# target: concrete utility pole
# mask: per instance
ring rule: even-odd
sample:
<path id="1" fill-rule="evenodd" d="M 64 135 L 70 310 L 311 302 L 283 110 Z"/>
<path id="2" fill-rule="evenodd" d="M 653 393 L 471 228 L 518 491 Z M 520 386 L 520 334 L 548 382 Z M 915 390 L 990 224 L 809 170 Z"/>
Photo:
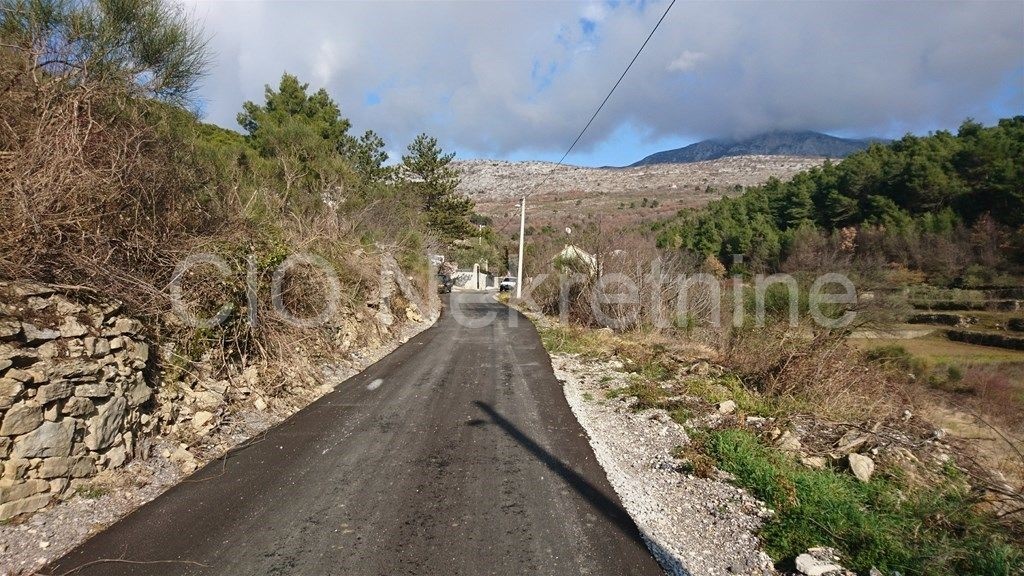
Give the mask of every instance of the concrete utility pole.
<path id="1" fill-rule="evenodd" d="M 524 195 L 521 200 L 521 217 L 519 237 L 518 266 L 516 289 L 516 298 L 520 300 L 522 291 L 523 273 L 524 245 L 525 239 L 525 206 L 526 198 Z"/>

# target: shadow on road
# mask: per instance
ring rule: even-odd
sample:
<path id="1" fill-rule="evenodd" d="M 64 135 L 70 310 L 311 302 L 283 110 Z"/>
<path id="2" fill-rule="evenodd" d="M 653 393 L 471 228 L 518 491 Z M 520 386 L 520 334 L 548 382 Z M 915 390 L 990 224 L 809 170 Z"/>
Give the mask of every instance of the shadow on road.
<path id="1" fill-rule="evenodd" d="M 489 416 L 491 421 L 543 463 L 546 467 L 561 478 L 580 495 L 598 512 L 614 524 L 638 547 L 646 552 L 650 551 L 670 575 L 689 576 L 689 572 L 676 557 L 654 541 L 643 536 L 627 511 L 566 464 L 537 443 L 514 424 L 505 418 L 490 405 L 480 401 L 474 401 L 475 405 Z"/>

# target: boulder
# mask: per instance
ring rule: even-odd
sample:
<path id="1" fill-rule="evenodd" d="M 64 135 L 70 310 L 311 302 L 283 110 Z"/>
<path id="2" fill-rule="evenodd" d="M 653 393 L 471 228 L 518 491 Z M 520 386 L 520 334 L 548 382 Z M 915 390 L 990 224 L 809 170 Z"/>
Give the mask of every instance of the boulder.
<path id="1" fill-rule="evenodd" d="M 101 450 L 112 445 L 119 432 L 124 418 L 127 401 L 122 397 L 117 397 L 98 407 L 98 414 L 90 419 L 88 425 L 88 431 L 85 438 L 86 447 L 91 450 Z"/>
<path id="2" fill-rule="evenodd" d="M 22 404 L 9 409 L 3 418 L 2 424 L 0 424 L 0 435 L 7 436 L 12 436 L 24 434 L 32 431 L 39 427 L 43 420 L 43 412 L 41 407 L 32 405 L 26 405 Z"/>
<path id="3" fill-rule="evenodd" d="M 875 467 L 875 463 L 870 457 L 852 452 L 848 457 L 848 462 L 851 470 L 855 477 L 862 482 L 868 482 L 873 474 Z"/>
<path id="4" fill-rule="evenodd" d="M 73 420 L 64 420 L 59 422 L 45 422 L 31 432 L 15 439 L 12 455 L 17 458 L 48 458 L 70 455 L 75 425 Z"/>

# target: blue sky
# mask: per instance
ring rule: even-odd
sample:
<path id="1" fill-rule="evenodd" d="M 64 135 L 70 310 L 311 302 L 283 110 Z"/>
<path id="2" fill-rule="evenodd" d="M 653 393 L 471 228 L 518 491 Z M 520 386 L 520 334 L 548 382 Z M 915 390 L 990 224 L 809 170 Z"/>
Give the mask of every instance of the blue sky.
<path id="1" fill-rule="evenodd" d="M 225 1 L 187 0 L 185 5 L 211 36 L 215 64 L 199 95 L 208 120 L 236 129 L 234 118 L 244 99 L 261 99 L 264 84 L 276 82 L 285 70 L 331 93 L 358 133 L 370 128 L 382 135 L 395 155 L 419 132 L 431 133 L 461 158 L 558 160 L 595 109 L 667 5 L 663 0 L 640 2 L 402 2 Z M 568 162 L 583 165 L 625 165 L 658 150 L 682 146 L 707 137 L 742 136 L 775 129 L 812 129 L 839 135 L 897 137 L 905 133 L 955 128 L 967 116 L 986 122 L 1024 112 L 1024 3 L 1020 2 L 679 2 Z"/>

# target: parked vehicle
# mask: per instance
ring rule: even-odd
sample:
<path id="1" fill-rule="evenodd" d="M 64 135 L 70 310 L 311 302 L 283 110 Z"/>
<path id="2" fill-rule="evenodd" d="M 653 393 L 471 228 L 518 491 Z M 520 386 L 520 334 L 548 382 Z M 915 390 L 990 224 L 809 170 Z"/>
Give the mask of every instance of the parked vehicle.
<path id="1" fill-rule="evenodd" d="M 515 289 L 516 285 L 516 278 L 514 277 L 508 276 L 501 279 L 499 283 L 499 291 L 502 292 L 511 291 Z"/>

